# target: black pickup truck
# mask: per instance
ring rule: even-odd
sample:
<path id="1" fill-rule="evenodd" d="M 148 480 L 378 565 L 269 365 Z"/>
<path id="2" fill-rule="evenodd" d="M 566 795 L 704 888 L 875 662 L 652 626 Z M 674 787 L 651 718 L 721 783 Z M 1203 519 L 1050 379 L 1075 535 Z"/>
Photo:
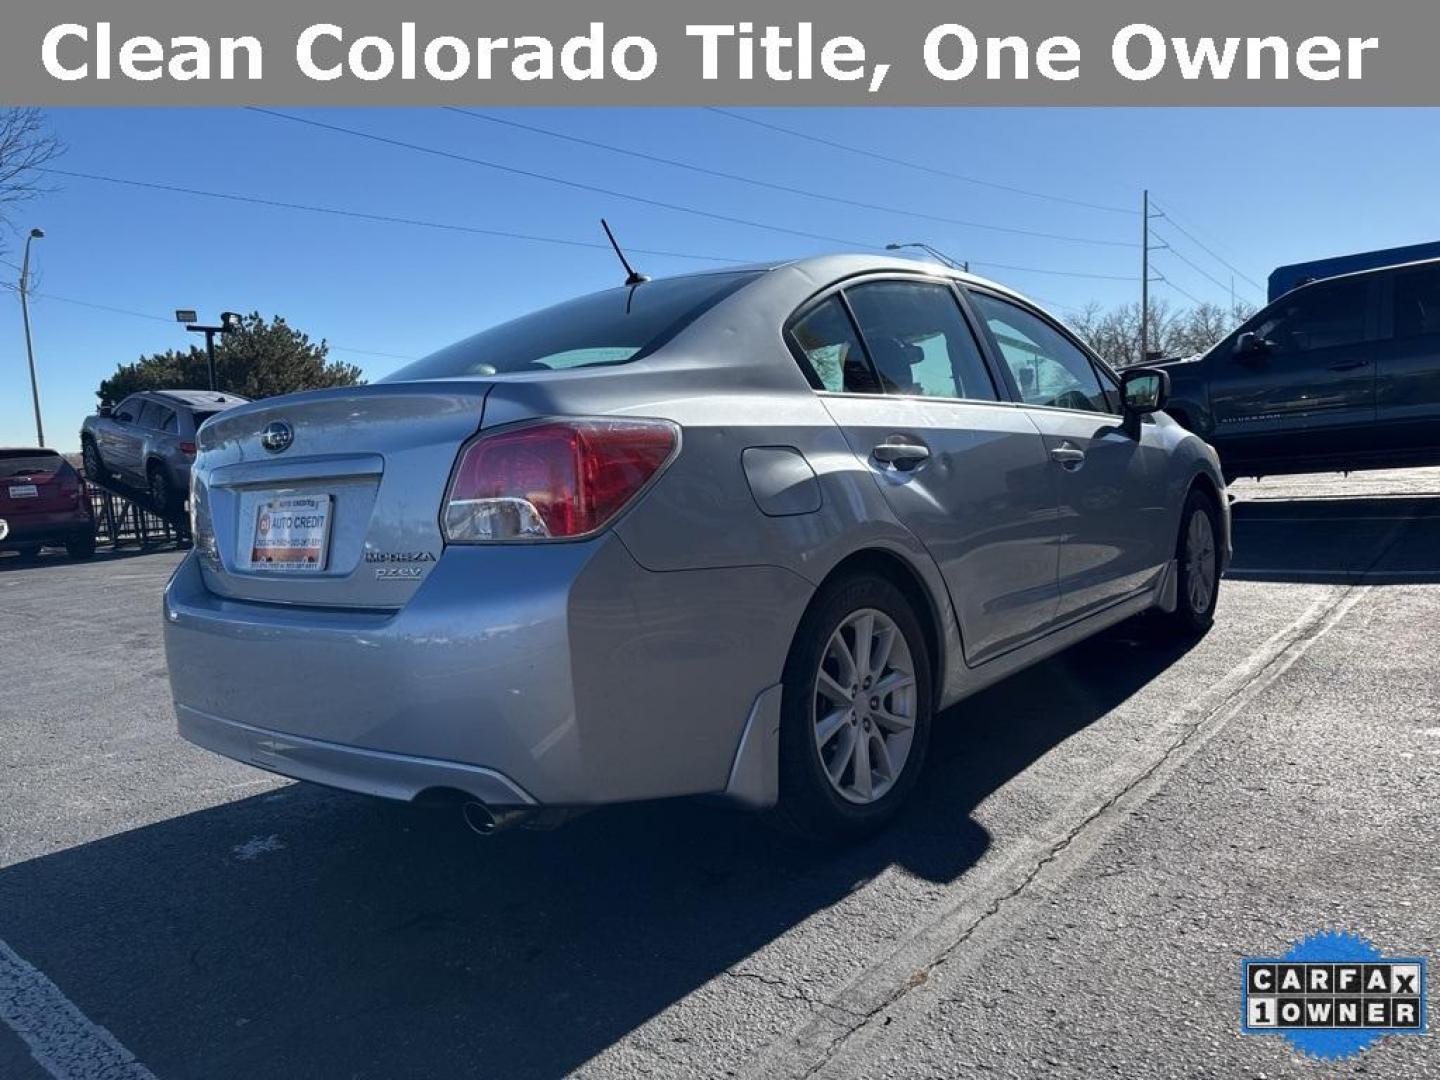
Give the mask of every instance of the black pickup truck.
<path id="1" fill-rule="evenodd" d="M 1252 476 L 1440 464 L 1440 263 L 1440 259 L 1363 271 L 1304 284 L 1275 300 L 1207 352 L 1195 358 L 1152 364 L 1171 373 L 1171 389 L 1167 413 L 1216 447 L 1227 477 Z"/>

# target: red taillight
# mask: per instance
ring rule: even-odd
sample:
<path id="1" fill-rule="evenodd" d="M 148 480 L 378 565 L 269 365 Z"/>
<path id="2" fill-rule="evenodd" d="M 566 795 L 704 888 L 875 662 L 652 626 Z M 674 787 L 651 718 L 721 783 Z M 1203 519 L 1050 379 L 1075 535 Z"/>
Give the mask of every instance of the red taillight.
<path id="1" fill-rule="evenodd" d="M 548 421 L 480 436 L 463 448 L 443 511 L 443 527 L 448 541 L 461 543 L 570 538 L 601 530 L 640 490 L 672 455 L 677 442 L 677 429 L 663 421 L 594 419 L 569 421 Z"/>
<path id="2" fill-rule="evenodd" d="M 196 453 L 196 444 L 193 442 L 181 442 L 178 447 L 182 453 L 188 456 L 194 456 Z"/>

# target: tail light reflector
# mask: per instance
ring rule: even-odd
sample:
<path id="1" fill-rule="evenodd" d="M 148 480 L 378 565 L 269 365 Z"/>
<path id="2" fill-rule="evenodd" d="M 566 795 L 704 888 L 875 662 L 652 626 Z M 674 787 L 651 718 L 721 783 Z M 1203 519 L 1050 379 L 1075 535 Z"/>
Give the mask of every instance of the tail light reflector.
<path id="1" fill-rule="evenodd" d="M 194 456 L 196 453 L 196 446 L 195 442 L 186 441 L 179 443 L 179 450 L 184 454 L 188 456 Z"/>
<path id="2" fill-rule="evenodd" d="M 480 435 L 462 448 L 442 513 L 442 527 L 449 543 L 474 543 L 575 538 L 599 531 L 624 509 L 670 459 L 678 443 L 678 428 L 665 421 L 617 419 L 547 421 Z"/>

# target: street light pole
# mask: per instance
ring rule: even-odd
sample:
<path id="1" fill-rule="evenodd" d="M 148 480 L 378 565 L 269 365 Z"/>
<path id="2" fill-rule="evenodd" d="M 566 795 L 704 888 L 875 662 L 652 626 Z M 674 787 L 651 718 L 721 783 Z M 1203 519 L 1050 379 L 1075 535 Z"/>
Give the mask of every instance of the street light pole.
<path id="1" fill-rule="evenodd" d="M 921 242 L 909 242 L 907 243 L 891 243 L 886 245 L 886 250 L 896 251 L 906 248 L 916 248 L 924 251 L 943 264 L 952 268 L 968 272 L 969 268 L 968 260 L 962 261 L 956 260 L 928 244 Z"/>
<path id="2" fill-rule="evenodd" d="M 32 334 L 28 308 L 30 249 L 33 240 L 44 238 L 45 234 L 40 228 L 32 228 L 26 238 L 18 290 L 21 303 L 33 404 L 38 446 L 43 448 L 45 445 L 33 348 Z"/>
<path id="3" fill-rule="evenodd" d="M 196 312 L 192 310 L 176 310 L 177 321 L 185 325 L 186 331 L 205 334 L 206 343 L 209 389 L 218 392 L 215 352 L 215 335 L 236 332 L 242 328 L 242 318 L 237 312 L 222 312 L 220 325 L 200 325 L 196 323 Z"/>

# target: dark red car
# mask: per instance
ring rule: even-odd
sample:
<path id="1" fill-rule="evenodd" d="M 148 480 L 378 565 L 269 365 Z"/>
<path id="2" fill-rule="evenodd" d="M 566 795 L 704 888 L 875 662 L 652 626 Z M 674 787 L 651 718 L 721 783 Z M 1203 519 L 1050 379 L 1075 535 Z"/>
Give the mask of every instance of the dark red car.
<path id="1" fill-rule="evenodd" d="M 84 479 L 57 451 L 37 448 L 0 448 L 0 549 L 19 550 L 23 555 L 34 556 L 44 545 L 63 546 L 72 558 L 87 558 L 94 554 L 96 543 L 94 515 Z"/>

